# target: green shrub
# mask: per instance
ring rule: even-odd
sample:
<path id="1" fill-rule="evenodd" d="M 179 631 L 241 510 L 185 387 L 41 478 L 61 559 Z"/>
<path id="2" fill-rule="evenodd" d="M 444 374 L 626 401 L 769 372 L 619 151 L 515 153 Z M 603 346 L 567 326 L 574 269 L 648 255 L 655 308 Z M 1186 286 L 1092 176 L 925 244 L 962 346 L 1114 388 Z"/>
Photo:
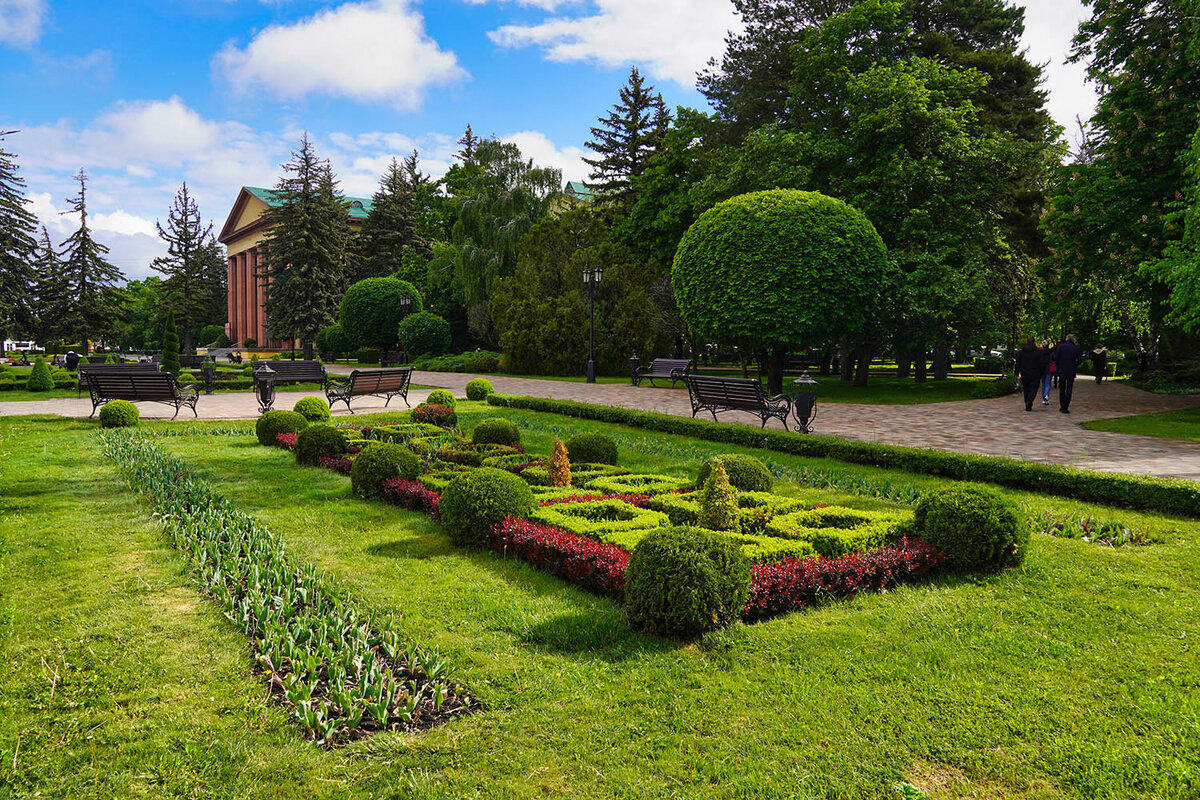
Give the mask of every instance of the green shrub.
<path id="1" fill-rule="evenodd" d="M 341 301 L 338 321 L 351 347 L 391 349 L 398 340 L 398 327 L 404 315 L 401 299 L 409 297 L 412 312 L 421 312 L 422 300 L 417 290 L 412 284 L 395 277 L 373 277 L 356 282 L 347 289 Z"/>
<path id="2" fill-rule="evenodd" d="M 622 500 L 610 499 L 555 504 L 537 508 L 531 513 L 531 520 L 564 529 L 583 536 L 602 538 L 601 534 L 627 531 L 650 530 L 668 525 L 668 516 L 660 512 L 639 508 Z M 561 493 L 557 496 L 568 496 L 579 493 L 558 488 L 551 490 Z M 547 493 L 538 492 L 535 496 L 540 500 L 548 499 Z"/>
<path id="3" fill-rule="evenodd" d="M 514 446 L 520 444 L 520 432 L 518 427 L 510 420 L 498 417 L 493 417 L 482 420 L 477 424 L 472 433 L 472 442 L 477 444 L 490 443 Z"/>
<path id="4" fill-rule="evenodd" d="M 197 337 L 197 340 L 200 346 L 207 346 L 214 345 L 219 346 L 219 340 L 224 334 L 224 325 L 209 324 L 201 328 Z"/>
<path id="5" fill-rule="evenodd" d="M 449 348 L 451 341 L 451 326 L 445 319 L 429 311 L 422 311 L 408 316 L 399 322 L 397 333 L 399 340 L 410 355 L 427 354 L 440 355 Z"/>
<path id="6" fill-rule="evenodd" d="M 271 410 L 260 416 L 256 423 L 255 429 L 257 438 L 260 444 L 264 446 L 274 446 L 277 435 L 284 433 L 298 433 L 308 426 L 308 421 L 302 415 L 292 411 L 276 410 Z"/>
<path id="7" fill-rule="evenodd" d="M 497 469 L 483 467 L 456 477 L 448 484 L 440 499 L 439 508 L 441 519 L 452 541 L 462 546 L 487 547 L 490 529 L 507 517 L 528 517 L 535 509 L 534 498 L 528 485 L 512 473 Z"/>
<path id="8" fill-rule="evenodd" d="M 32 369 L 26 382 L 26 389 L 31 392 L 43 392 L 52 390 L 54 387 L 54 382 L 49 368 L 43 357 L 38 357 L 35 361 Z"/>
<path id="9" fill-rule="evenodd" d="M 351 352 L 354 348 L 341 325 L 336 323 L 319 331 L 315 337 L 314 342 L 319 352 L 324 353 L 331 353 L 335 355 Z"/>
<path id="10" fill-rule="evenodd" d="M 323 399 L 319 397 L 304 397 L 297 401 L 292 410 L 302 415 L 310 422 L 325 422 L 331 420 L 331 413 L 328 403 Z"/>
<path id="11" fill-rule="evenodd" d="M 177 376 L 181 373 L 181 365 L 179 360 L 180 340 L 177 331 L 174 312 L 169 310 L 166 316 L 162 341 L 161 371 L 170 373 Z"/>
<path id="12" fill-rule="evenodd" d="M 381 359 L 381 353 L 379 348 L 361 348 L 356 352 L 355 357 L 359 365 L 368 366 L 379 366 Z"/>
<path id="13" fill-rule="evenodd" d="M 749 596 L 751 563 L 733 537 L 695 528 L 663 528 L 646 535 L 633 549 L 626 574 L 624 616 L 631 626 L 666 635 L 688 637 L 697 635 L 735 620 L 740 616 Z"/>
<path id="14" fill-rule="evenodd" d="M 468 382 L 465 388 L 465 392 L 467 399 L 474 401 L 485 401 L 487 396 L 495 391 L 490 381 L 484 378 L 474 378 Z"/>
<path id="15" fill-rule="evenodd" d="M 726 471 L 730 485 L 741 491 L 770 492 L 773 487 L 773 477 L 765 465 L 755 457 L 744 454 L 730 453 L 712 457 L 703 462 L 698 472 L 696 483 L 698 487 L 703 487 L 715 462 L 720 461 Z"/>
<path id="16" fill-rule="evenodd" d="M 420 403 L 412 412 L 412 420 L 417 423 L 431 424 L 446 429 L 453 429 L 457 423 L 457 413 L 451 408 L 440 404 Z"/>
<path id="17" fill-rule="evenodd" d="M 197 385 L 197 378 L 195 374 L 188 370 L 181 370 L 177 377 L 177 384 L 181 386 L 188 385 Z"/>
<path id="18" fill-rule="evenodd" d="M 453 409 L 457 406 L 455 398 L 451 392 L 445 389 L 434 389 L 428 396 L 425 401 L 427 404 L 440 405 Z"/>
<path id="19" fill-rule="evenodd" d="M 697 521 L 699 527 L 711 530 L 737 532 L 740 528 L 740 512 L 735 491 L 731 485 L 722 463 L 718 460 L 713 466 L 699 493 L 700 512 Z"/>
<path id="20" fill-rule="evenodd" d="M 577 481 L 578 485 L 607 494 L 647 494 L 652 495 L 673 492 L 681 488 L 685 482 L 672 476 L 656 474 L 629 474 L 616 476 L 605 476 L 585 481 L 581 477 Z"/>
<path id="21" fill-rule="evenodd" d="M 990 488 L 975 486 L 955 486 L 929 492 L 923 495 L 916 509 L 915 526 L 918 534 L 948 556 L 953 567 L 966 572 L 989 572 L 1021 564 L 1024 558 L 1029 536 L 1029 524 L 1022 519 L 1015 506 Z"/>
<path id="22" fill-rule="evenodd" d="M 106 428 L 133 427 L 137 425 L 139 420 L 139 410 L 132 402 L 121 400 L 111 400 L 102 407 L 99 413 L 99 420 L 101 427 Z"/>
<path id="23" fill-rule="evenodd" d="M 593 463 L 615 465 L 618 459 L 617 445 L 608 437 L 599 433 L 582 433 L 572 436 L 567 440 L 566 445 L 570 459 L 573 464 L 580 463 Z"/>
<path id="24" fill-rule="evenodd" d="M 463 364 L 463 371 L 470 373 L 494 373 L 498 371 L 499 367 L 499 357 L 493 352 L 479 350 L 467 354 Z"/>
<path id="25" fill-rule="evenodd" d="M 395 477 L 414 479 L 421 474 L 421 466 L 419 460 L 412 452 L 402 445 L 386 443 L 373 443 L 364 448 L 355 458 L 350 474 L 353 493 L 366 497 L 378 496 L 382 482 Z"/>
<path id="26" fill-rule="evenodd" d="M 321 457 L 337 458 L 345 454 L 347 450 L 347 439 L 342 431 L 330 425 L 317 423 L 309 425 L 299 432 L 294 452 L 298 463 L 305 465 L 317 465 Z"/>

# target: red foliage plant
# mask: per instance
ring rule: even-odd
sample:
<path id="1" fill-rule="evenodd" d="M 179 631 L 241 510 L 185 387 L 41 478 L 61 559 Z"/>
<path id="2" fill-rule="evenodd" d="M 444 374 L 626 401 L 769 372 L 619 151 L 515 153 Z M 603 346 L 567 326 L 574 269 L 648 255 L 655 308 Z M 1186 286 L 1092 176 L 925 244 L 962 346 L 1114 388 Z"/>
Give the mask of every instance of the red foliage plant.
<path id="1" fill-rule="evenodd" d="M 412 411 L 412 420 L 416 422 L 436 425 L 440 427 L 452 427 L 456 418 L 455 412 L 447 406 L 436 404 L 422 404 Z"/>
<path id="2" fill-rule="evenodd" d="M 275 446 L 286 450 L 291 451 L 295 448 L 298 436 L 296 433 L 281 433 L 276 435 L 275 440 Z"/>
<path id="3" fill-rule="evenodd" d="M 349 475 L 353 464 L 352 460 L 344 458 L 337 458 L 326 456 L 322 456 L 318 458 L 318 464 L 323 467 L 345 475 Z"/>
<path id="4" fill-rule="evenodd" d="M 491 549 L 504 553 L 513 553 L 537 568 L 571 582 L 597 594 L 620 600 L 624 597 L 625 574 L 629 560 L 629 554 L 619 547 L 574 534 L 556 527 L 516 518 L 509 518 L 493 528 L 490 543 Z"/>
<path id="5" fill-rule="evenodd" d="M 574 494 L 566 497 L 554 498 L 540 501 L 539 506 L 543 507 L 568 503 L 580 503 L 601 500 L 616 500 L 623 501 L 640 508 L 646 508 L 650 499 L 650 495 L 640 494 L 610 494 L 581 492 L 580 494 Z"/>
<path id="6" fill-rule="evenodd" d="M 430 490 L 418 481 L 399 477 L 386 480 L 381 484 L 380 495 L 385 502 L 411 510 L 429 514 L 436 519 L 440 518 L 439 509 L 440 495 Z"/>

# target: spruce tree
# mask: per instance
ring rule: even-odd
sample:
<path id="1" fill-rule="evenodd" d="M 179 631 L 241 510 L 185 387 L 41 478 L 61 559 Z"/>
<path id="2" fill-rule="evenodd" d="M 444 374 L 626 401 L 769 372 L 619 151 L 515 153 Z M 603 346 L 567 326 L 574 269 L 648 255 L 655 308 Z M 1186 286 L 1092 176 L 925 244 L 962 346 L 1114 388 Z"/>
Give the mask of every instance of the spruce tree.
<path id="1" fill-rule="evenodd" d="M 156 221 L 159 236 L 167 243 L 167 255 L 153 259 L 152 268 L 166 276 L 164 283 L 170 307 L 178 315 L 182 330 L 183 350 L 189 353 L 193 351 L 195 333 L 202 325 L 211 321 L 210 314 L 215 296 L 221 293 L 222 284 L 214 285 L 215 273 L 225 274 L 225 263 L 216 248 L 211 225 L 204 225 L 196 202 L 189 192 L 185 181 L 177 193 L 169 211 L 166 227 Z"/>
<path id="2" fill-rule="evenodd" d="M 473 133 L 469 123 L 463 136 L 457 143 L 462 146 L 462 150 L 455 154 L 455 158 L 463 162 L 463 166 L 468 166 L 474 163 L 475 157 L 475 152 L 480 141 Z"/>
<path id="3" fill-rule="evenodd" d="M 600 193 L 603 200 L 626 212 L 631 208 L 636 198 L 630 184 L 645 171 L 650 158 L 662 142 L 671 120 L 661 94 L 653 94 L 653 86 L 647 86 L 637 68 L 632 67 L 627 84 L 619 92 L 620 100 L 605 117 L 599 118 L 600 126 L 591 128 L 593 140 L 585 143 L 586 147 L 597 153 L 597 157 L 582 159 L 592 168 L 590 185 Z"/>
<path id="4" fill-rule="evenodd" d="M 60 259 L 44 224 L 33 257 L 33 289 L 31 301 L 32 311 L 29 333 L 37 341 L 44 344 L 61 335 L 63 307 L 66 297 Z"/>
<path id="5" fill-rule="evenodd" d="M 406 249 L 428 249 L 418 233 L 415 203 L 408 169 L 393 158 L 388 169 L 381 179 L 379 188 L 373 196 L 372 208 L 360 231 L 363 253 L 356 279 L 387 276 L 395 273 L 403 264 Z"/>
<path id="6" fill-rule="evenodd" d="M 0 148 L 0 356 L 4 356 L 3 341 L 9 331 L 28 329 L 32 321 L 31 300 L 35 275 L 31 266 L 36 248 L 35 233 L 37 220 L 25 205 L 25 181 L 17 175 L 18 168 L 15 155 Z"/>
<path id="7" fill-rule="evenodd" d="M 180 347 L 180 341 L 177 331 L 174 310 L 168 310 L 166 315 L 162 340 L 162 351 L 161 370 L 178 376 L 181 370 L 179 355 Z"/>
<path id="8" fill-rule="evenodd" d="M 94 239 L 87 222 L 86 193 L 86 173 L 81 169 L 74 178 L 80 183 L 79 196 L 67 200 L 72 212 L 79 214 L 80 226 L 63 244 L 61 253 L 62 299 L 57 311 L 61 334 L 68 339 L 78 339 L 85 355 L 89 348 L 89 336 L 103 337 L 112 329 L 122 311 L 123 301 L 116 284 L 124 280 L 124 274 L 104 258 L 110 250 Z"/>
<path id="9" fill-rule="evenodd" d="M 286 173 L 273 190 L 281 202 L 263 215 L 271 229 L 264 243 L 267 259 L 265 278 L 267 333 L 273 339 L 301 339 L 305 358 L 312 358 L 313 340 L 317 333 L 337 320 L 339 304 L 347 281 L 347 248 L 351 233 L 345 201 L 340 197 L 329 163 L 319 159 L 309 138 L 305 135 L 300 149 L 285 166 Z"/>

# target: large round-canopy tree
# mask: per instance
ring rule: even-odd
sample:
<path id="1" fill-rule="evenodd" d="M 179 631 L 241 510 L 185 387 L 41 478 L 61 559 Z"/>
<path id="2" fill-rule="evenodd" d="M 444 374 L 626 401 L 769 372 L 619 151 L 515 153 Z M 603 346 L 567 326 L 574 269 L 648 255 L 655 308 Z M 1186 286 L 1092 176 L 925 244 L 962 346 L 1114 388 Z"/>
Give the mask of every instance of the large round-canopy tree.
<path id="1" fill-rule="evenodd" d="M 829 341 L 859 340 L 876 309 L 887 278 L 887 252 L 879 235 L 865 215 L 840 200 L 819 193 L 791 190 L 771 190 L 740 195 L 718 204 L 701 215 L 683 236 L 675 255 L 672 276 L 676 299 L 684 319 L 700 334 L 772 350 L 768 391 L 782 392 L 782 367 L 788 349 L 821 345 Z"/>
<path id="2" fill-rule="evenodd" d="M 375 277 L 358 281 L 347 290 L 341 302 L 339 321 L 347 343 L 352 348 L 377 347 L 385 352 L 396 347 L 398 336 L 398 325 L 406 315 L 401 299 L 407 297 L 411 301 L 406 314 L 414 314 L 422 311 L 423 305 L 417 289 L 410 283 L 394 277 Z"/>

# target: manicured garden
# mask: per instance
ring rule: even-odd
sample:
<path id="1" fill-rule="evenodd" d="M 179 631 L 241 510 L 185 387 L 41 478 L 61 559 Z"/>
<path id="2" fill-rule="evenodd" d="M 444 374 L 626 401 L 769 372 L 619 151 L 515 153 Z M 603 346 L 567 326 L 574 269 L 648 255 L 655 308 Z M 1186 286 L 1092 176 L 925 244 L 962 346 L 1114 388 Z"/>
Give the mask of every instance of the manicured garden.
<path id="1" fill-rule="evenodd" d="M 1094 420 L 1084 423 L 1083 427 L 1090 430 L 1193 441 L 1200 441 L 1200 409 L 1181 410 L 1138 415 L 1109 419 Z"/>

